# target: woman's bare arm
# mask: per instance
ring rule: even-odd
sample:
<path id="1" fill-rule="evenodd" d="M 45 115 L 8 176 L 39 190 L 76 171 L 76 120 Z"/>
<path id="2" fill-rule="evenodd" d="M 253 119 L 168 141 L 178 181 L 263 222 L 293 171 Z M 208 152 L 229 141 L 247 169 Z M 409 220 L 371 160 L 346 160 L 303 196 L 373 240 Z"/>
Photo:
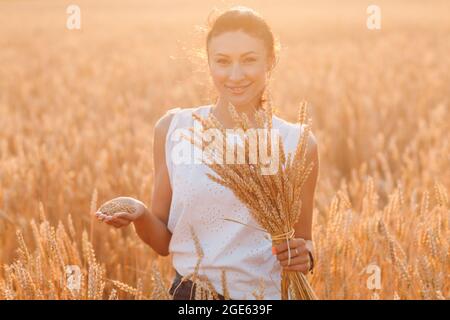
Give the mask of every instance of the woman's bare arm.
<path id="1" fill-rule="evenodd" d="M 152 193 L 151 210 L 145 209 L 144 214 L 134 221 L 135 230 L 140 238 L 154 249 L 159 254 L 166 257 L 169 253 L 169 245 L 172 235 L 167 226 L 168 222 L 172 194 L 166 162 L 165 155 L 165 143 L 167 133 L 173 114 L 167 113 L 156 122 L 154 130 L 153 151 L 154 177 L 153 194 Z"/>
<path id="2" fill-rule="evenodd" d="M 305 240 L 312 240 L 312 225 L 315 193 L 319 170 L 319 162 L 318 149 L 316 139 L 311 131 L 308 138 L 307 165 L 314 161 L 314 166 L 312 170 L 309 174 L 302 188 L 301 199 L 302 203 L 300 216 L 298 222 L 294 226 L 296 238 L 301 238 Z"/>
<path id="3" fill-rule="evenodd" d="M 319 160 L 317 143 L 314 135 L 310 132 L 308 139 L 307 162 L 307 166 L 314 161 L 314 166 L 312 170 L 309 174 L 302 188 L 301 199 L 301 210 L 298 222 L 294 225 L 295 233 L 295 237 L 287 242 L 283 242 L 277 245 L 272 249 L 284 270 L 289 271 L 300 271 L 306 275 L 313 266 L 313 261 L 312 230 L 312 226 L 314 203 L 314 197 L 319 171 Z"/>

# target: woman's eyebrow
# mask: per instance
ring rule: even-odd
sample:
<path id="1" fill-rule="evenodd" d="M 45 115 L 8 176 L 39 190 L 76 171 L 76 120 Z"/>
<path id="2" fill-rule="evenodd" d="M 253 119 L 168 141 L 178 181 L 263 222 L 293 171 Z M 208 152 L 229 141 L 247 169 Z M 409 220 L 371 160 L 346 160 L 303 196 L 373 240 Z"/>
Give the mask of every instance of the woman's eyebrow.
<path id="1" fill-rule="evenodd" d="M 253 53 L 256 54 L 258 54 L 254 51 L 250 51 L 248 52 L 247 52 L 241 55 L 241 56 L 245 56 Z M 228 57 L 228 55 L 221 53 L 217 53 L 214 55 L 219 56 L 223 56 Z"/>

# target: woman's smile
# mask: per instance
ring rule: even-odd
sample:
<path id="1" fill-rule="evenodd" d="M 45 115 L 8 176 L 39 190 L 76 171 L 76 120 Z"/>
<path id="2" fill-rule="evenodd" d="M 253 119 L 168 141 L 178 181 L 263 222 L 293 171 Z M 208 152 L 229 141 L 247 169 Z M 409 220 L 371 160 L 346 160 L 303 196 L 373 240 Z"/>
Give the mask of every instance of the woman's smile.
<path id="1" fill-rule="evenodd" d="M 236 94 L 241 94 L 245 92 L 246 90 L 252 83 L 249 84 L 244 86 L 229 86 L 225 85 L 225 86 L 231 93 Z"/>

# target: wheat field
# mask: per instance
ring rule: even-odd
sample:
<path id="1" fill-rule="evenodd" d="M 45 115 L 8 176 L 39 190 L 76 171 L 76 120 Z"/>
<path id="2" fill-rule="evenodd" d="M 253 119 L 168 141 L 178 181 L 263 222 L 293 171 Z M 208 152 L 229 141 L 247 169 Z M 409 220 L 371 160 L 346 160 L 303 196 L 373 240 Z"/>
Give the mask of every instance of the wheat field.
<path id="1" fill-rule="evenodd" d="M 160 257 L 137 237 L 132 227 L 118 230 L 97 222 L 92 215 L 101 203 L 118 196 L 132 196 L 150 205 L 152 190 L 152 137 L 154 124 L 169 108 L 197 106 L 210 103 L 215 94 L 202 53 L 204 36 L 195 26 L 204 24 L 213 7 L 224 9 L 239 2 L 221 1 L 85 1 L 74 1 L 81 8 L 81 30 L 66 29 L 67 1 L 0 1 L 0 126 L 0 299 L 170 299 L 167 290 L 174 276 L 170 257 Z M 295 121 L 300 100 L 307 99 L 320 154 L 321 165 L 315 200 L 313 235 L 316 251 L 316 269 L 308 278 L 320 299 L 448 299 L 450 295 L 449 215 L 450 161 L 450 25 L 448 1 L 376 1 L 382 12 L 381 30 L 369 30 L 366 25 L 368 3 L 360 1 L 317 1 L 281 0 L 275 1 L 240 1 L 264 15 L 282 44 L 280 59 L 270 88 L 277 113 L 286 120 Z M 80 291 L 67 289 L 67 265 L 79 266 L 82 278 Z"/>

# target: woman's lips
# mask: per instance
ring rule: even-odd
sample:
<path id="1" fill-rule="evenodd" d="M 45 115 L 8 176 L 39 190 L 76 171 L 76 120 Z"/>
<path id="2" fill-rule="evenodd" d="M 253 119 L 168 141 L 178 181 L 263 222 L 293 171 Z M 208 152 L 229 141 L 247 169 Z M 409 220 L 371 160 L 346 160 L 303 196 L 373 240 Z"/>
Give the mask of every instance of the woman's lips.
<path id="1" fill-rule="evenodd" d="M 240 94 L 244 92 L 251 84 L 251 83 L 245 86 L 233 87 L 226 86 L 230 91 L 231 92 L 234 94 Z"/>

